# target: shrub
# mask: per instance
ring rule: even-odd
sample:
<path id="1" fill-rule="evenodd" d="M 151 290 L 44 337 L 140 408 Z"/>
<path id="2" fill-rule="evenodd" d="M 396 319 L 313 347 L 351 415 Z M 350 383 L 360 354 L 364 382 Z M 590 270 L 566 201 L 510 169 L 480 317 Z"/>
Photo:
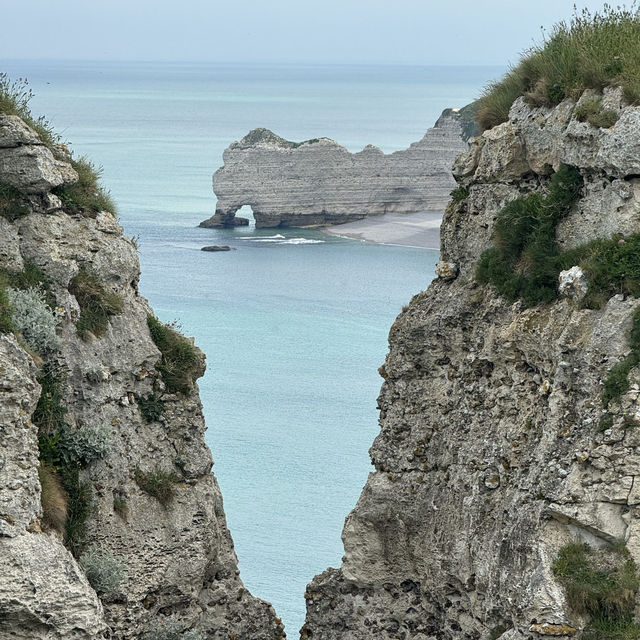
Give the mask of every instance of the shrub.
<path id="1" fill-rule="evenodd" d="M 80 308 L 80 317 L 76 325 L 76 329 L 81 338 L 86 338 L 90 332 L 97 337 L 103 336 L 107 329 L 110 317 L 122 313 L 124 306 L 122 298 L 113 292 L 107 291 L 95 273 L 83 266 L 78 273 L 71 281 L 69 291 L 75 296 Z"/>
<path id="2" fill-rule="evenodd" d="M 585 543 L 573 542 L 561 548 L 553 564 L 553 571 L 563 586 L 569 606 L 579 613 L 590 615 L 590 632 L 596 635 L 584 637 L 611 638 L 640 638 L 640 625 L 633 623 L 635 599 L 640 583 L 636 566 L 624 545 L 616 545 L 608 549 L 594 549 Z M 604 631 L 614 635 L 599 635 Z"/>
<path id="3" fill-rule="evenodd" d="M 159 469 L 147 472 L 137 469 L 135 473 L 135 480 L 141 490 L 157 499 L 163 506 L 167 506 L 173 499 L 175 494 L 175 483 L 181 479 L 173 472 L 166 472 Z"/>
<path id="4" fill-rule="evenodd" d="M 466 199 L 469 195 L 469 188 L 465 186 L 460 186 L 450 192 L 451 201 L 454 203 L 458 203 Z"/>
<path id="5" fill-rule="evenodd" d="M 162 323 L 150 314 L 147 320 L 152 339 L 161 352 L 162 356 L 158 369 L 161 374 L 167 390 L 171 393 L 175 392 L 188 393 L 192 388 L 200 372 L 200 358 L 193 344 L 185 337 L 166 324 Z"/>
<path id="6" fill-rule="evenodd" d="M 499 213 L 494 226 L 493 235 L 494 247 L 484 252 L 478 262 L 476 276 L 479 282 L 493 284 L 501 295 L 510 300 L 520 299 L 528 306 L 549 302 L 557 297 L 557 280 L 560 269 L 559 252 L 555 237 L 556 228 L 561 219 L 566 215 L 579 196 L 582 185 L 582 177 L 577 169 L 564 165 L 552 176 L 546 195 L 532 193 L 509 203 Z"/>
<path id="7" fill-rule="evenodd" d="M 40 287 L 30 287 L 24 290 L 9 288 L 6 293 L 9 302 L 12 308 L 11 312 L 14 329 L 20 332 L 29 346 L 41 355 L 59 348 L 60 341 L 56 333 L 57 320 L 46 300 L 46 293 Z"/>
<path id="8" fill-rule="evenodd" d="M 24 204 L 23 197 L 19 190 L 7 183 L 0 181 L 0 216 L 1 216 L 12 222 L 21 217 L 29 213 L 29 208 Z"/>
<path id="9" fill-rule="evenodd" d="M 42 369 L 37 379 L 42 389 L 36 408 L 32 417 L 32 421 L 38 428 L 40 437 L 56 433 L 66 426 L 65 420 L 66 410 L 63 401 L 62 387 L 63 377 L 60 371 L 51 364 L 46 364 Z M 42 442 L 41 444 L 41 458 L 48 461 L 55 462 L 42 454 Z"/>
<path id="10" fill-rule="evenodd" d="M 26 78 L 19 78 L 13 81 L 9 79 L 6 73 L 0 73 L 0 113 L 6 115 L 17 115 L 29 125 L 39 136 L 44 144 L 53 149 L 60 138 L 53 131 L 51 124 L 44 117 L 35 118 L 32 114 L 28 106 L 33 94 L 29 88 Z"/>
<path id="11" fill-rule="evenodd" d="M 0 279 L 0 333 L 9 333 L 15 330 L 12 315 L 12 308 L 8 296 L 6 284 Z"/>
<path id="12" fill-rule="evenodd" d="M 608 128 L 614 125 L 617 121 L 619 117 L 616 111 L 609 109 L 603 109 L 601 98 L 589 98 L 583 100 L 576 108 L 574 114 L 578 120 L 582 122 L 586 121 L 595 127 Z"/>
<path id="13" fill-rule="evenodd" d="M 43 513 L 43 523 L 46 528 L 54 529 L 63 535 L 67 514 L 67 497 L 61 482 L 60 478 L 52 466 L 42 462 L 39 467 L 38 472 L 41 488 L 41 502 Z"/>
<path id="14" fill-rule="evenodd" d="M 104 458 L 111 448 L 111 436 L 104 428 L 95 428 L 83 427 L 73 430 L 66 426 L 58 431 L 59 437 L 58 446 L 59 458 L 63 466 L 79 466 L 83 468 L 95 461 Z"/>
<path id="15" fill-rule="evenodd" d="M 126 574 L 125 565 L 123 559 L 112 555 L 109 551 L 92 546 L 80 556 L 79 563 L 83 569 L 88 580 L 94 590 L 100 595 L 116 592 Z"/>
<path id="16" fill-rule="evenodd" d="M 632 103 L 640 102 L 640 20 L 633 9 L 616 8 L 606 5 L 601 12 L 576 11 L 569 23 L 562 22 L 554 26 L 543 42 L 523 54 L 518 65 L 513 68 L 499 81 L 489 85 L 480 99 L 477 114 L 478 124 L 485 130 L 507 120 L 509 110 L 515 99 L 522 95 L 533 104 L 555 105 L 568 97 L 577 100 L 585 89 L 590 88 L 600 91 L 606 86 L 619 85 L 623 87 L 626 99 Z"/>
<path id="17" fill-rule="evenodd" d="M 79 474 L 80 468 L 76 467 L 61 467 L 59 471 L 63 484 L 68 496 L 68 511 L 65 523 L 65 530 L 64 543 L 76 557 L 82 551 L 87 533 L 87 521 L 91 513 L 92 506 L 91 489 L 88 483 L 81 480 Z"/>
<path id="18" fill-rule="evenodd" d="M 56 187 L 53 191 L 61 200 L 65 208 L 69 211 L 92 217 L 100 212 L 105 211 L 115 214 L 117 209 L 110 195 L 100 184 L 102 169 L 94 166 L 88 158 L 82 157 L 78 159 L 72 159 L 71 164 L 78 174 L 79 178 L 77 182 Z"/>
<path id="19" fill-rule="evenodd" d="M 162 417 L 164 410 L 164 404 L 160 398 L 155 394 L 152 394 L 148 396 L 138 398 L 138 406 L 142 416 L 146 422 L 150 423 L 158 420 Z"/>

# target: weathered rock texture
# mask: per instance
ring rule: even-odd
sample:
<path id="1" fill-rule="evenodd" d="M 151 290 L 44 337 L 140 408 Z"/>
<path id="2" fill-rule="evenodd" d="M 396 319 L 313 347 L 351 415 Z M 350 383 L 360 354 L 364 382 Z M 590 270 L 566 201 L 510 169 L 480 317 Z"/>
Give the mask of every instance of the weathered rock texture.
<path id="1" fill-rule="evenodd" d="M 456 279 L 449 268 L 399 316 L 390 331 L 390 350 L 381 372 L 385 380 L 379 398 L 381 430 L 370 451 L 375 468 L 343 530 L 345 554 L 341 569 L 328 569 L 307 587 L 307 618 L 302 637 L 326 640 L 387 638 L 431 640 L 566 637 L 583 628 L 586 621 L 568 607 L 562 586 L 555 580 L 551 566 L 561 546 L 577 538 L 596 546 L 622 538 L 637 563 L 640 559 L 640 427 L 640 400 L 640 372 L 632 369 L 630 390 L 609 407 L 614 423 L 604 431 L 598 427 L 602 413 L 602 384 L 609 371 L 628 352 L 632 313 L 640 301 L 615 295 L 602 310 L 585 310 L 569 295 L 548 306 L 525 309 L 519 303 L 511 304 L 474 281 L 474 266 L 481 252 L 491 244 L 492 224 L 503 203 L 547 184 L 549 174 L 563 162 L 579 167 L 585 180 L 584 196 L 558 229 L 557 238 L 565 248 L 610 234 L 640 232 L 640 108 L 622 105 L 620 91 L 607 90 L 603 102 L 621 115 L 612 129 L 599 129 L 573 118 L 575 103 L 567 100 L 554 109 L 530 108 L 520 98 L 512 108 L 509 121 L 472 140 L 470 150 L 459 158 L 454 171 L 459 182 L 470 189 L 467 199 L 447 209 L 442 228 L 442 261 L 458 267 Z"/>
<path id="2" fill-rule="evenodd" d="M 465 135 L 467 121 L 458 111 L 448 109 L 418 143 L 413 143 L 408 149 L 387 154 L 371 144 L 358 153 L 352 153 L 331 139 L 323 138 L 297 143 L 287 141 L 265 129 L 255 129 L 241 140 L 230 145 L 223 154 L 224 166 L 213 175 L 213 188 L 218 200 L 214 216 L 200 224 L 205 227 L 234 226 L 243 220 L 234 216 L 243 205 L 251 205 L 257 227 L 297 226 L 302 227 L 337 224 L 386 213 L 411 213 L 429 210 L 442 211 L 455 184 L 450 170 L 456 156 L 466 148 Z"/>
<path id="3" fill-rule="evenodd" d="M 153 632 L 171 625 L 177 629 L 197 629 L 203 639 L 262 639 L 282 637 L 282 627 L 271 606 L 247 593 L 239 577 L 232 541 L 226 526 L 220 490 L 211 472 L 212 456 L 204 441 L 205 426 L 197 386 L 187 394 L 168 394 L 156 368 L 161 356 L 148 331 L 147 316 L 152 310 L 138 292 L 139 265 L 135 248 L 111 213 L 101 212 L 93 217 L 67 213 L 49 189 L 77 178 L 72 167 L 41 144 L 36 134 L 17 118 L 0 116 L 0 181 L 9 182 L 29 196 L 30 212 L 12 222 L 0 216 L 0 267 L 19 270 L 27 259 L 37 264 L 49 280 L 59 316 L 60 352 L 49 356 L 64 374 L 63 399 L 70 428 L 99 428 L 108 432 L 110 443 L 108 454 L 81 472 L 81 480 L 89 484 L 92 504 L 85 547 L 95 545 L 125 562 L 127 574 L 118 591 L 100 600 L 56 532 L 42 530 L 37 430 L 30 419 L 40 395 L 36 364 L 11 334 L 0 335 L 0 370 L 2 398 L 0 411 L 0 638 L 24 639 L 154 638 Z M 81 310 L 68 285 L 81 267 L 92 269 L 104 286 L 124 299 L 124 312 L 112 318 L 104 337 L 79 338 L 75 325 Z M 136 472 L 158 470 L 174 473 L 177 479 L 175 499 L 165 506 L 139 488 L 134 479 Z M 142 417 L 138 399 L 157 393 L 164 405 L 164 416 L 148 424 Z M 115 498 L 127 504 L 127 513 L 114 507 Z"/>

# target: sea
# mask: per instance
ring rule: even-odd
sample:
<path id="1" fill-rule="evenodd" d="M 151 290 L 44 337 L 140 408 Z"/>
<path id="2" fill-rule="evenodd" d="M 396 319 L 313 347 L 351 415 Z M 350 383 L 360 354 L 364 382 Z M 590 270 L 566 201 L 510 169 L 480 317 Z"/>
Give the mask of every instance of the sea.
<path id="1" fill-rule="evenodd" d="M 341 566 L 341 529 L 372 469 L 367 451 L 378 431 L 376 400 L 382 382 L 377 369 L 384 362 L 389 328 L 405 303 L 431 283 L 438 254 L 436 250 L 372 244 L 328 235 L 316 230 L 243 228 L 220 230 L 197 228 L 216 209 L 210 176 L 222 163 L 222 150 L 254 128 L 263 126 L 293 141 L 328 136 L 355 152 L 372 142 L 388 154 L 420 139 L 446 107 L 462 107 L 477 97 L 485 84 L 505 71 L 499 67 L 298 65 L 4 60 L 0 68 L 14 78 L 26 77 L 33 91 L 32 112 L 45 115 L 78 157 L 85 155 L 102 168 L 103 180 L 117 203 L 121 225 L 138 242 L 142 272 L 140 289 L 163 321 L 176 321 L 207 355 L 207 372 L 199 383 L 208 428 L 206 438 L 211 449 L 243 581 L 253 594 L 272 603 L 293 639 L 305 620 L 305 585 L 325 568 Z M 222 253 L 201 252 L 202 245 L 227 244 L 235 250 Z"/>

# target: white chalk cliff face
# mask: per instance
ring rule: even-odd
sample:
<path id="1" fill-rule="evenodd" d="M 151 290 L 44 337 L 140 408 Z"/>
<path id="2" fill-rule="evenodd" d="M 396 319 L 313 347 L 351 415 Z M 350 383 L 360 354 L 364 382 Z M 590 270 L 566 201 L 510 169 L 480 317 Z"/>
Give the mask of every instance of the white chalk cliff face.
<path id="1" fill-rule="evenodd" d="M 424 211 L 442 211 L 455 184 L 451 174 L 453 159 L 467 147 L 464 138 L 464 124 L 458 112 L 448 109 L 418 143 L 413 143 L 408 149 L 387 154 L 371 144 L 358 153 L 352 153 L 331 139 L 323 138 L 296 143 L 284 140 L 267 129 L 255 129 L 241 140 L 230 145 L 223 154 L 224 165 L 213 175 L 213 187 L 217 200 L 215 215 L 200 224 L 205 227 L 234 226 L 247 222 L 234 214 L 244 205 L 251 205 L 257 227 L 295 226 L 308 227 L 343 223 L 385 213 L 410 213 Z"/>
<path id="2" fill-rule="evenodd" d="M 223 509 L 222 496 L 211 470 L 213 460 L 204 440 L 205 426 L 196 384 L 179 391 L 168 389 L 160 372 L 162 356 L 150 334 L 147 317 L 154 313 L 138 291 L 139 263 L 135 247 L 111 213 L 96 210 L 87 214 L 69 209 L 52 190 L 78 181 L 64 148 L 50 150 L 18 116 L 0 116 L 0 185 L 6 194 L 10 184 L 21 203 L 18 215 L 7 215 L 0 198 L 0 268 L 17 275 L 29 264 L 41 269 L 53 298 L 59 343 L 41 362 L 12 332 L 0 333 L 0 435 L 0 637 L 19 640 L 128 639 L 186 636 L 190 640 L 243 638 L 262 639 L 283 637 L 282 625 L 270 605 L 254 597 L 243 587 Z M 40 394 L 44 366 L 54 367 L 60 380 L 60 398 L 70 442 L 80 443 L 77 434 L 101 434 L 106 438 L 97 457 L 79 469 L 79 485 L 87 492 L 88 516 L 77 554 L 92 547 L 120 560 L 126 573 L 118 586 L 98 596 L 78 562 L 63 543 L 62 534 L 46 524 L 39 473 L 38 430 L 32 419 Z M 103 335 L 79 334 L 76 327 L 84 314 L 70 284 L 81 270 L 90 271 L 103 289 L 122 300 L 121 312 L 111 316 Z M 162 500 L 139 479 L 158 472 L 171 479 L 172 499 Z M 204 357 L 198 350 L 194 376 L 204 373 Z M 154 412 L 143 406 L 152 399 Z"/>
<path id="3" fill-rule="evenodd" d="M 520 98 L 513 104 L 509 120 L 474 139 L 455 165 L 456 179 L 469 190 L 467 197 L 449 205 L 442 225 L 442 275 L 412 300 L 390 329 L 390 350 L 381 371 L 384 381 L 379 398 L 380 430 L 370 452 L 375 469 L 344 526 L 344 563 L 317 576 L 307 588 L 307 619 L 302 636 L 316 640 L 391 638 L 430 640 L 489 639 L 520 640 L 546 637 L 580 637 L 587 620 L 570 607 L 551 566 L 562 546 L 578 538 L 597 548 L 622 538 L 635 562 L 640 564 L 640 372 L 632 368 L 629 389 L 608 406 L 608 422 L 603 425 L 602 385 L 612 367 L 628 354 L 632 317 L 639 300 L 615 294 L 601 310 L 585 309 L 574 299 L 581 289 L 578 269 L 561 273 L 561 296 L 550 304 L 529 308 L 506 301 L 490 286 L 476 283 L 475 266 L 482 251 L 491 246 L 492 225 L 504 203 L 547 186 L 550 174 L 564 162 L 578 168 L 584 181 L 583 195 L 557 229 L 557 241 L 565 249 L 593 239 L 640 232 L 640 108 L 624 104 L 619 90 L 606 90 L 602 104 L 620 116 L 612 128 L 597 128 L 574 117 L 575 103 L 567 99 L 555 108 L 531 108 Z"/>

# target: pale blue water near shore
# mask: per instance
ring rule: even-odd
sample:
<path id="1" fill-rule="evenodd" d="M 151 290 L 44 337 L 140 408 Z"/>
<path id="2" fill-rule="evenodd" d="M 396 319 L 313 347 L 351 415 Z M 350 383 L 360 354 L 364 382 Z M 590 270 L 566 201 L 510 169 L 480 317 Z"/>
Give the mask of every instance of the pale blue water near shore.
<path id="1" fill-rule="evenodd" d="M 215 209 L 210 174 L 222 163 L 222 149 L 254 127 L 264 126 L 293 141 L 328 135 L 355 151 L 372 142 L 388 153 L 419 139 L 445 107 L 466 105 L 500 69 L 476 67 L 346 67 L 83 63 L 3 61 L 0 67 L 12 76 L 28 76 L 36 95 L 32 103 L 34 113 L 45 113 L 76 151 L 104 166 L 104 179 L 119 205 L 120 219 L 128 234 L 139 236 L 142 271 L 141 288 L 163 320 L 178 320 L 208 356 L 208 372 L 199 383 L 208 426 L 207 438 L 216 462 L 214 469 L 222 488 L 228 522 L 235 541 L 243 580 L 252 593 L 272 602 L 286 624 L 288 637 L 295 638 L 304 618 L 304 589 L 315 573 L 341 563 L 341 528 L 371 469 L 367 450 L 377 432 L 376 398 L 381 382 L 376 370 L 385 358 L 387 331 L 404 304 L 432 280 L 437 251 L 374 245 L 327 236 L 317 231 L 203 230 L 195 226 Z M 238 250 L 223 254 L 198 251 L 205 244 L 230 244 Z"/>

